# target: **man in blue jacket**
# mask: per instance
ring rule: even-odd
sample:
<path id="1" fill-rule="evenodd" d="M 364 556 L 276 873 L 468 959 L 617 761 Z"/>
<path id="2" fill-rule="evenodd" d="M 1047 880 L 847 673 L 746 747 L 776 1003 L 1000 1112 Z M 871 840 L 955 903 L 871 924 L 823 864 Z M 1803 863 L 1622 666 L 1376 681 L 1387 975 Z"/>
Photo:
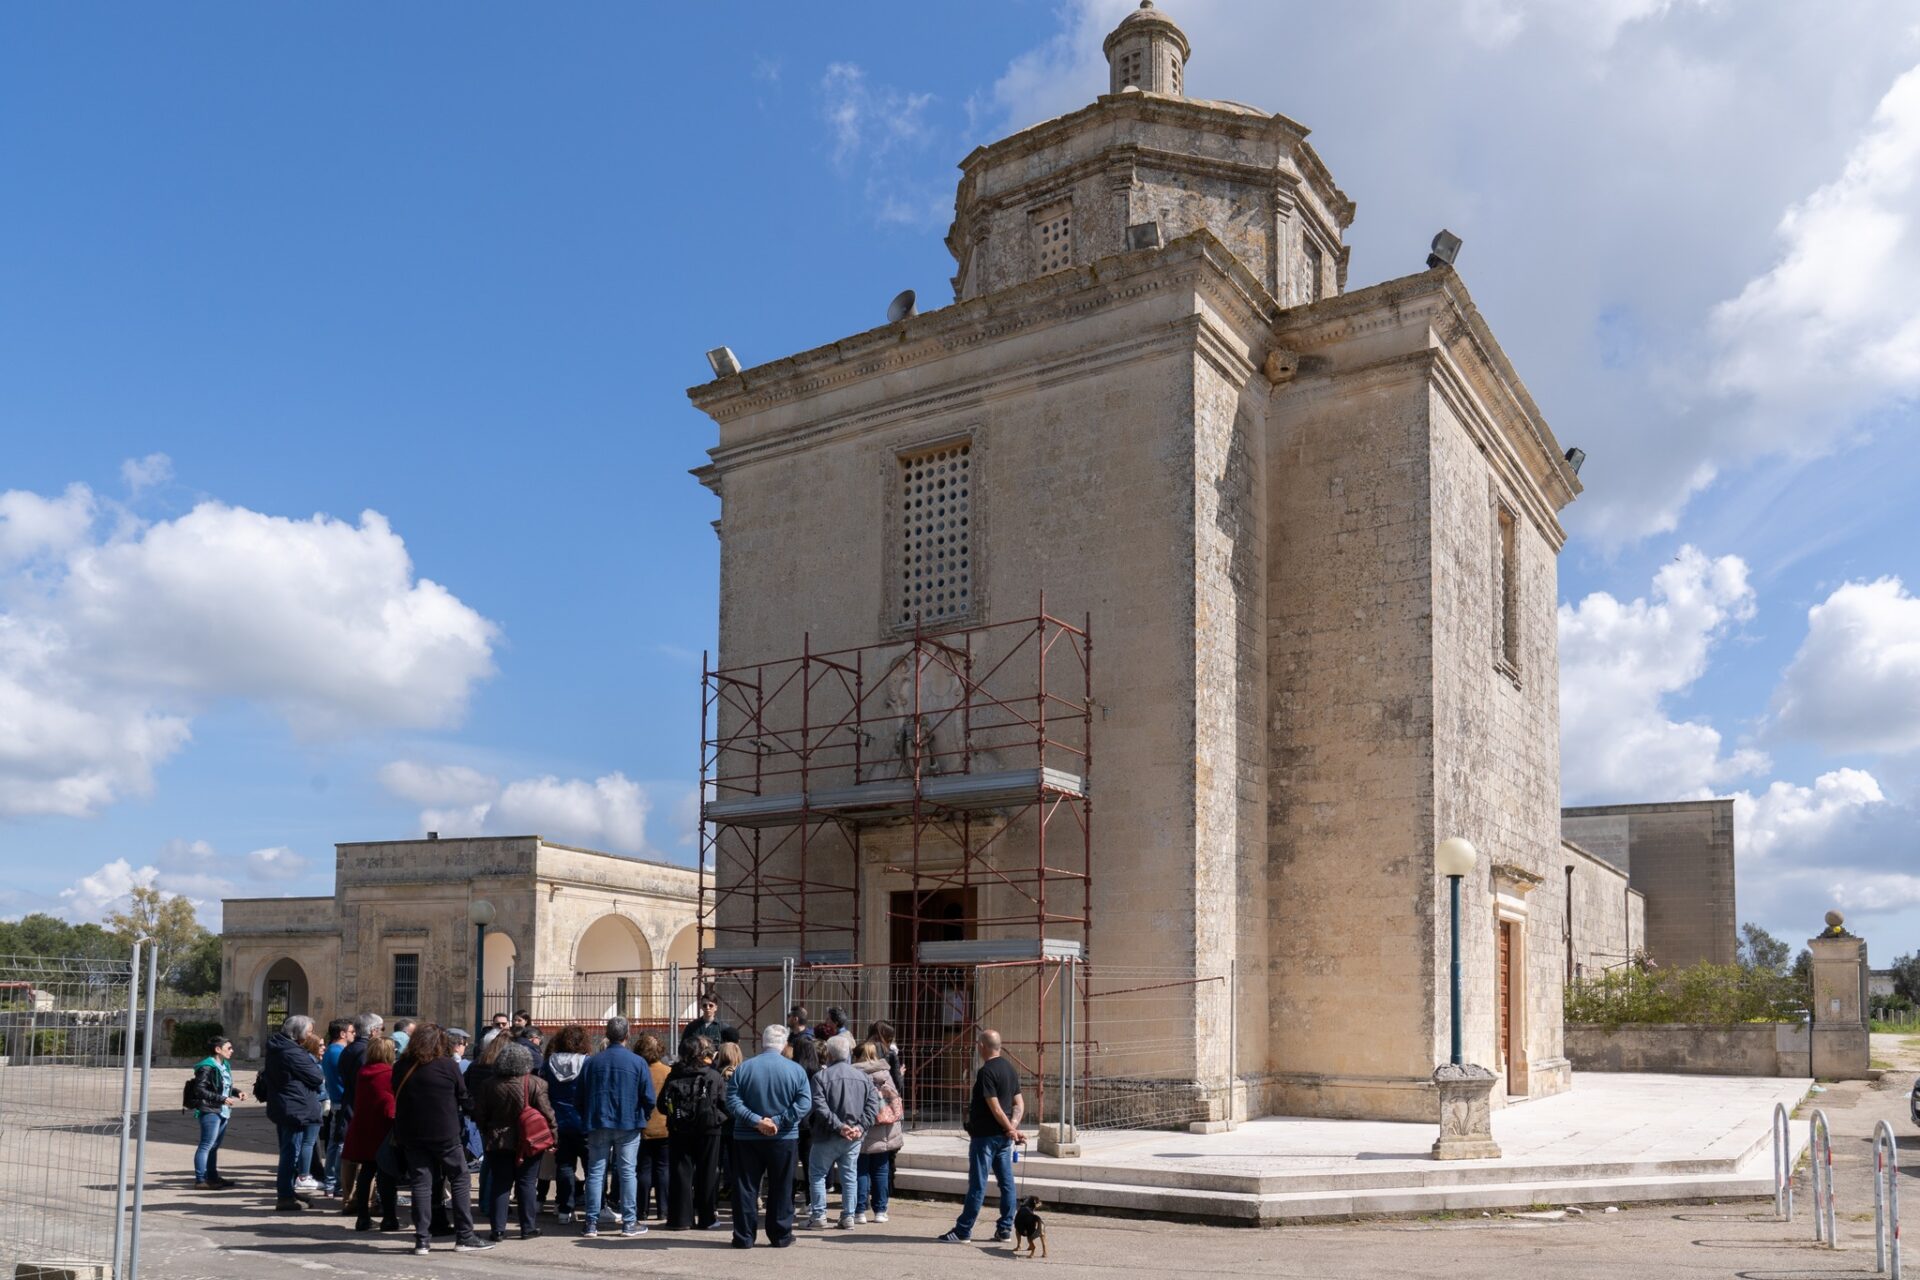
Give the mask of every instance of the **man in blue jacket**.
<path id="1" fill-rule="evenodd" d="M 616 1016 L 606 1021 L 606 1046 L 588 1059 L 579 1077 L 578 1106 L 588 1137 L 584 1236 L 596 1238 L 610 1154 L 614 1165 L 622 1236 L 643 1236 L 647 1229 L 637 1221 L 636 1192 L 636 1165 L 641 1136 L 656 1102 L 649 1064 L 626 1046 L 630 1031 L 627 1019 Z"/>
<path id="2" fill-rule="evenodd" d="M 788 1040 L 787 1028 L 772 1024 L 762 1031 L 762 1052 L 736 1069 L 728 1084 L 725 1107 L 734 1120 L 732 1156 L 733 1248 L 752 1248 L 758 1228 L 758 1204 L 762 1180 L 766 1182 L 767 1237 L 774 1247 L 786 1247 L 794 1243 L 793 1198 L 799 1124 L 810 1112 L 814 1101 L 807 1072 L 798 1064 L 782 1055 Z"/>

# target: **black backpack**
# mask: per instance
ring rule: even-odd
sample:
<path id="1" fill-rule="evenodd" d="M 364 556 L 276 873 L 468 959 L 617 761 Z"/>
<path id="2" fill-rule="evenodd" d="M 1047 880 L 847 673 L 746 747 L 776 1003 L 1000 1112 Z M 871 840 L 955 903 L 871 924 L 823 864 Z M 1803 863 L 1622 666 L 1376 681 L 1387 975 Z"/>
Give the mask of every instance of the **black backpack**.
<path id="1" fill-rule="evenodd" d="M 709 1132 L 719 1128 L 724 1119 L 724 1112 L 716 1085 L 717 1074 L 709 1068 L 678 1075 L 667 1080 L 662 1087 L 658 1108 L 665 1117 L 670 1134 L 692 1134 Z"/>

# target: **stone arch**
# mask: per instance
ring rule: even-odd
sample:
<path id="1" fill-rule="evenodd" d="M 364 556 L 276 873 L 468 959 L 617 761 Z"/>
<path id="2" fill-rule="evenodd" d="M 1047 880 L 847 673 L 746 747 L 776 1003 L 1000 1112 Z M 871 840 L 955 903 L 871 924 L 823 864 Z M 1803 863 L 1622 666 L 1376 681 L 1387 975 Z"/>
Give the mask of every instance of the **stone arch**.
<path id="1" fill-rule="evenodd" d="M 311 985 L 305 969 L 299 961 L 290 956 L 282 955 L 260 965 L 253 989 L 254 1004 L 257 1022 L 257 1045 L 263 1046 L 268 1038 L 279 1030 L 286 1017 L 310 1013 Z"/>
<path id="2" fill-rule="evenodd" d="M 663 964 L 677 964 L 679 968 L 679 1009 L 674 1012 L 675 1020 L 682 1022 L 699 1017 L 699 931 L 697 925 L 687 925 L 675 934 L 665 950 Z"/>
<path id="3" fill-rule="evenodd" d="M 576 976 L 629 974 L 653 968 L 653 950 L 639 924 L 618 911 L 605 914 L 590 922 L 577 939 L 573 950 L 572 969 Z"/>
<path id="4" fill-rule="evenodd" d="M 513 989 L 517 973 L 517 945 L 511 936 L 503 930 L 488 929 L 482 947 L 482 986 L 487 999 L 495 1003 L 495 1007 L 509 1007 L 516 997 Z"/>

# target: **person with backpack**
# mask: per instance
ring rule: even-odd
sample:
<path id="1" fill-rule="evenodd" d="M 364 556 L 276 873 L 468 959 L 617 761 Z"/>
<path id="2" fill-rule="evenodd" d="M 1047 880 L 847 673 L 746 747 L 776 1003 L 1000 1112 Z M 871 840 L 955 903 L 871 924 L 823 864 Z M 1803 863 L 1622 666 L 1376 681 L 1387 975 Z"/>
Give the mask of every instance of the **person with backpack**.
<path id="1" fill-rule="evenodd" d="M 545 1080 L 532 1074 L 532 1053 L 521 1043 L 509 1040 L 494 1062 L 494 1072 L 474 1096 L 474 1117 L 482 1132 L 490 1193 L 487 1205 L 493 1242 L 505 1239 L 509 1196 L 517 1190 L 521 1240 L 534 1239 L 542 1234 L 537 1225 L 536 1183 L 544 1154 L 553 1148 L 557 1123 Z"/>
<path id="2" fill-rule="evenodd" d="M 230 1066 L 233 1050 L 231 1039 L 217 1034 L 210 1040 L 208 1056 L 196 1065 L 184 1091 L 183 1106 L 196 1113 L 200 1136 L 194 1155 L 194 1190 L 222 1189 L 236 1184 L 219 1175 L 218 1154 L 231 1118 L 231 1101 L 245 1100 L 246 1094 L 234 1087 Z"/>
<path id="3" fill-rule="evenodd" d="M 880 1110 L 860 1141 L 857 1165 L 857 1201 L 854 1212 L 854 1223 L 885 1223 L 888 1219 L 887 1211 L 894 1159 L 904 1142 L 904 1105 L 882 1051 L 873 1041 L 867 1041 L 855 1047 L 852 1064 L 866 1073 L 878 1091 L 881 1099 Z"/>
<path id="4" fill-rule="evenodd" d="M 724 1106 L 726 1082 L 714 1064 L 715 1046 L 705 1035 L 696 1035 L 682 1044 L 678 1062 L 672 1067 L 661 1088 L 658 1110 L 665 1120 L 671 1166 L 666 1225 L 668 1230 L 709 1229 L 717 1223 L 721 1133 L 727 1118 Z"/>
<path id="5" fill-rule="evenodd" d="M 569 1225 L 574 1219 L 584 1190 L 581 1176 L 587 1156 L 587 1134 L 578 1104 L 580 1075 L 588 1059 L 589 1044 L 584 1028 L 569 1024 L 554 1035 L 542 1070 L 557 1123 L 555 1158 L 555 1208 L 558 1222 Z"/>

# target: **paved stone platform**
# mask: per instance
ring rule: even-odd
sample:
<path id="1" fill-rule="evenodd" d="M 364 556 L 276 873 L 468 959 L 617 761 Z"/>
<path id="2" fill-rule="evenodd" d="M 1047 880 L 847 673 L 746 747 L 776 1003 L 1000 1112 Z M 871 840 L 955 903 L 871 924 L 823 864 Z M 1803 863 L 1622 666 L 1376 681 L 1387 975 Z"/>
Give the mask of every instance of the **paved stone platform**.
<path id="1" fill-rule="evenodd" d="M 1493 1116 L 1494 1135 L 1504 1154 L 1493 1160 L 1438 1162 L 1429 1157 L 1435 1125 L 1275 1117 L 1250 1121 L 1226 1132 L 1206 1135 L 1151 1131 L 1082 1132 L 1079 1159 L 1025 1156 L 1019 1167 L 1021 1191 L 1054 1204 L 1247 1224 L 1554 1205 L 1727 1199 L 1771 1196 L 1771 1117 L 1778 1102 L 1793 1110 L 1813 1083 L 1804 1079 L 1582 1073 L 1569 1093 L 1508 1106 Z M 965 1136 L 916 1132 L 900 1156 L 896 1183 L 905 1191 L 958 1196 L 965 1191 Z M 1793 1130 L 1796 1159 L 1807 1143 L 1804 1123 Z"/>

